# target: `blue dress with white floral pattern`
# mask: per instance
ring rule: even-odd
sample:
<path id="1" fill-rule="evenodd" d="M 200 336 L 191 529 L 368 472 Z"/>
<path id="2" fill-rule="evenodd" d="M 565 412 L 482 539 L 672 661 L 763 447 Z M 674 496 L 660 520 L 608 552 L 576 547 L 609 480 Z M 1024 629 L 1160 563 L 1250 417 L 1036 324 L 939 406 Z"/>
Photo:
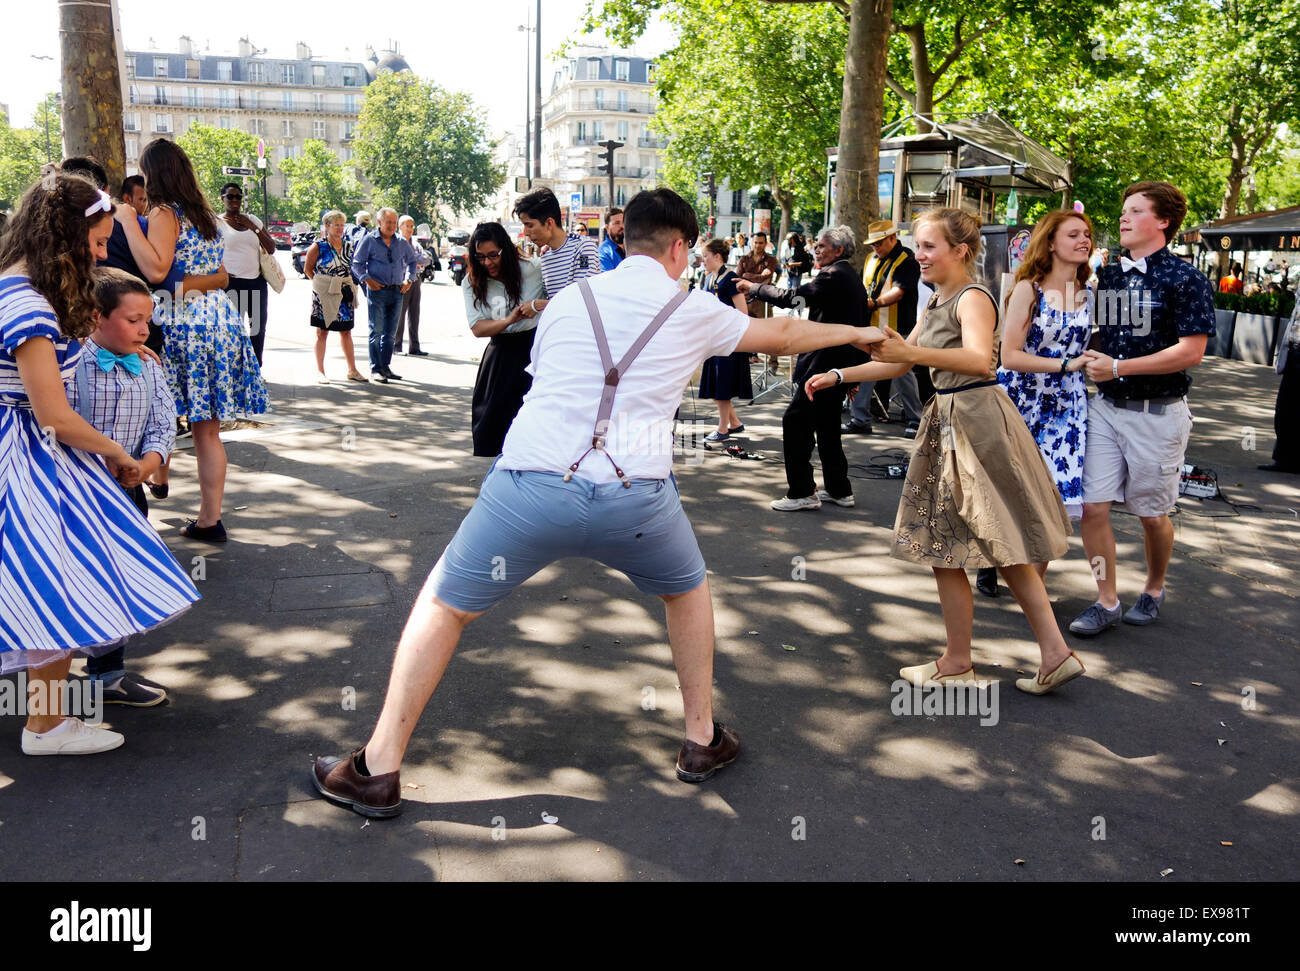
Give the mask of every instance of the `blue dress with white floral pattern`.
<path id="1" fill-rule="evenodd" d="M 262 414 L 268 410 L 268 393 L 242 316 L 223 289 L 201 293 L 186 293 L 183 311 L 176 314 L 171 293 L 155 294 L 155 322 L 164 330 L 164 364 L 179 416 L 191 421 L 232 419 L 240 416 Z M 224 238 L 205 239 L 179 211 L 180 228 L 174 259 L 185 275 L 203 275 L 216 272 L 224 257 Z"/>
<path id="2" fill-rule="evenodd" d="M 1081 370 L 1065 374 L 1021 372 L 998 367 L 998 379 L 1023 417 L 1041 452 L 1071 518 L 1080 518 L 1082 513 L 1082 473 L 1087 421 L 1087 394 L 1085 377 Z M 1087 348 L 1091 332 L 1090 303 L 1075 311 L 1057 310 L 1044 300 L 1042 291 L 1035 287 L 1037 295 L 1034 315 L 1030 322 L 1023 349 L 1026 354 L 1059 359 L 1064 356 L 1077 357 Z"/>

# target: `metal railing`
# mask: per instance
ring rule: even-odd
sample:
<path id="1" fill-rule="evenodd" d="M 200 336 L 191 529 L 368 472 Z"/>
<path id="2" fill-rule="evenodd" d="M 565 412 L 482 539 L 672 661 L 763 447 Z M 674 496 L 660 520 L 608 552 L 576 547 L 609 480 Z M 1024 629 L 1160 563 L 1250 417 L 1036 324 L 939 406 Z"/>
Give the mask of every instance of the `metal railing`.
<path id="1" fill-rule="evenodd" d="M 310 105 L 295 103 L 289 108 L 281 101 L 271 101 L 261 98 L 255 99 L 243 96 L 232 98 L 210 97 L 161 97 L 136 94 L 128 99 L 128 105 L 146 108 L 160 108 L 241 111 L 278 112 L 355 115 L 359 114 L 359 107 L 350 109 L 345 104 L 340 107 L 337 103 L 323 102 L 319 107 L 314 103 Z"/>

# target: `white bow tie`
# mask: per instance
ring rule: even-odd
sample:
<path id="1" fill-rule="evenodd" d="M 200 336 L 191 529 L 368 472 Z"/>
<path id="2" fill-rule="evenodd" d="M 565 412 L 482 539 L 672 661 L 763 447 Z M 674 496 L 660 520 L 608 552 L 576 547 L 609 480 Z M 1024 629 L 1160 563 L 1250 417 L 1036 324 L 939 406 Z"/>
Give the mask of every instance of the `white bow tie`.
<path id="1" fill-rule="evenodd" d="M 1147 263 L 1145 258 L 1140 258 L 1136 260 L 1131 260 L 1127 257 L 1121 256 L 1120 261 L 1122 271 L 1127 272 L 1131 270 L 1136 270 L 1140 273 L 1145 275 L 1147 271 Z"/>

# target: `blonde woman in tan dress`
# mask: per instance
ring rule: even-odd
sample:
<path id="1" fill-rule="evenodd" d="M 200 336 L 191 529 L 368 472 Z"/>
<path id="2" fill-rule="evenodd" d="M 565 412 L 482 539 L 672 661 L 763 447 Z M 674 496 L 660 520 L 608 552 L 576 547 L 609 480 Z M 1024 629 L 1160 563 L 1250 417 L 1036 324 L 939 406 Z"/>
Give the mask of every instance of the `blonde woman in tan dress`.
<path id="1" fill-rule="evenodd" d="M 951 208 L 924 213 L 912 227 L 923 280 L 936 290 L 921 321 L 907 340 L 890 331 L 884 344 L 872 345 L 873 363 L 815 375 L 805 383 L 808 396 L 840 382 L 884 380 L 900 376 L 916 364 L 929 366 L 936 391 L 921 419 L 896 520 L 893 556 L 930 566 L 935 574 L 947 635 L 947 648 L 938 660 L 900 670 L 900 677 L 916 685 L 977 680 L 971 661 L 973 603 L 967 569 L 996 566 L 1027 617 L 1041 650 L 1041 667 L 1036 677 L 1016 680 L 1018 689 L 1041 695 L 1084 673 L 1084 666 L 1064 642 L 1043 582 L 1032 564 L 1058 559 L 1067 552 L 1070 523 L 1058 491 L 1025 422 L 997 380 L 999 325 L 996 305 L 989 291 L 972 280 L 971 271 L 980 247 L 979 223 L 970 215 Z"/>

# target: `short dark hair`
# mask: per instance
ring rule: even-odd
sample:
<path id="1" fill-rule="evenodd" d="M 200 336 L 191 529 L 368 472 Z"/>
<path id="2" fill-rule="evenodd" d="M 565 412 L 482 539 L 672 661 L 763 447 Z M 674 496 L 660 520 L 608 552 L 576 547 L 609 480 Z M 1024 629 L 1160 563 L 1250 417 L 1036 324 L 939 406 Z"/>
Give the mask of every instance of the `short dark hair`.
<path id="1" fill-rule="evenodd" d="M 625 213 L 623 209 L 618 207 L 612 207 L 606 214 L 604 218 L 604 225 L 607 227 L 614 216 Z"/>
<path id="2" fill-rule="evenodd" d="M 88 178 L 101 190 L 107 190 L 108 180 L 106 171 L 102 164 L 92 156 L 74 156 L 63 160 L 59 168 L 64 172 Z"/>
<path id="3" fill-rule="evenodd" d="M 153 298 L 150 289 L 141 279 L 121 269 L 106 267 L 99 267 L 93 273 L 95 307 L 101 316 L 108 316 L 116 309 L 125 295 L 129 293 L 134 293 Z"/>
<path id="4" fill-rule="evenodd" d="M 1135 194 L 1142 194 L 1151 201 L 1152 207 L 1157 218 L 1167 220 L 1168 224 L 1164 231 L 1166 242 L 1172 242 L 1187 214 L 1187 201 L 1183 193 L 1174 185 L 1166 181 L 1141 181 L 1128 186 L 1122 197 L 1122 203 Z"/>
<path id="5" fill-rule="evenodd" d="M 145 188 L 145 181 L 142 175 L 137 174 L 128 176 L 122 182 L 119 193 L 118 199 L 128 199 L 133 195 L 136 187 Z"/>
<path id="6" fill-rule="evenodd" d="M 233 182 L 228 182 L 221 187 L 220 196 L 225 196 L 228 189 L 233 188 L 240 190 L 241 196 L 243 195 L 243 188 L 241 184 Z"/>
<path id="7" fill-rule="evenodd" d="M 767 233 L 760 230 L 760 231 L 753 233 L 751 238 L 756 239 L 761 236 L 766 240 L 770 239 L 769 238 Z"/>
<path id="8" fill-rule="evenodd" d="M 557 226 L 561 226 L 563 218 L 559 202 L 552 190 L 544 187 L 533 190 L 520 197 L 516 202 L 513 213 L 544 223 L 548 218 L 554 221 Z"/>
<path id="9" fill-rule="evenodd" d="M 681 236 L 689 247 L 694 245 L 699 235 L 698 218 L 692 206 L 676 193 L 666 188 L 639 191 L 628 204 L 625 214 L 625 246 L 628 253 L 661 254 L 670 248 L 676 237 Z"/>

